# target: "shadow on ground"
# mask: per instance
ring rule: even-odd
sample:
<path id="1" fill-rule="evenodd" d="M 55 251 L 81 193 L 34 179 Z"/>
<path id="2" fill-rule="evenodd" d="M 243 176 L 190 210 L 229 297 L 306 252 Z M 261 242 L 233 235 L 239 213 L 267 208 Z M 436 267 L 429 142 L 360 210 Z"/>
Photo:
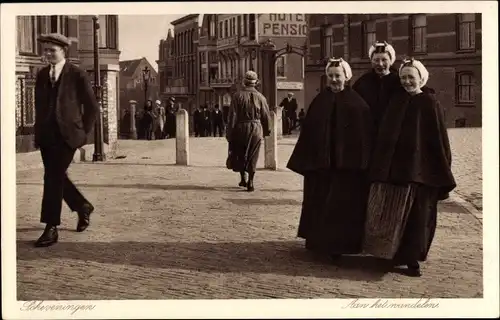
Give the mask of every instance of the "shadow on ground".
<path id="1" fill-rule="evenodd" d="M 78 183 L 76 187 L 89 188 L 99 188 L 134 189 L 157 190 L 169 190 L 192 191 L 206 190 L 207 191 L 223 191 L 236 192 L 245 191 L 245 190 L 236 186 L 222 185 L 224 186 L 190 185 L 174 185 L 152 184 L 100 184 Z M 257 187 L 256 190 L 258 191 L 273 192 L 297 192 L 302 190 L 293 190 L 281 188 L 263 188 L 261 189 Z M 42 183 L 17 182 L 17 185 L 44 186 Z"/>
<path id="2" fill-rule="evenodd" d="M 214 243 L 204 242 L 183 243 L 177 242 L 158 243 L 154 242 L 61 242 L 49 248 L 34 248 L 32 241 L 17 241 L 17 261 L 66 259 L 79 260 L 83 263 L 90 261 L 100 263 L 138 266 L 146 268 L 179 269 L 202 272 L 229 273 L 248 273 L 277 274 L 291 276 L 349 279 L 359 281 L 378 281 L 390 270 L 386 262 L 372 257 L 354 256 L 344 256 L 334 264 L 323 257 L 319 258 L 304 249 L 302 244 L 297 241 L 237 242 Z"/>

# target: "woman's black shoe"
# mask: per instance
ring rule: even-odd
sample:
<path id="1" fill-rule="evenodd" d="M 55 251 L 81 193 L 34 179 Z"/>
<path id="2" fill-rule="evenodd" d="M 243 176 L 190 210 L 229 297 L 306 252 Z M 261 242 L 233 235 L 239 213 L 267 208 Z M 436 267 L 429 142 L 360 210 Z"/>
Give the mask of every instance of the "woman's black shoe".
<path id="1" fill-rule="evenodd" d="M 245 181 L 240 181 L 239 186 L 242 187 L 247 187 L 247 182 Z"/>
<path id="2" fill-rule="evenodd" d="M 414 263 L 407 264 L 407 275 L 411 277 L 419 277 L 422 275 L 420 269 L 418 262 L 412 262 Z"/>

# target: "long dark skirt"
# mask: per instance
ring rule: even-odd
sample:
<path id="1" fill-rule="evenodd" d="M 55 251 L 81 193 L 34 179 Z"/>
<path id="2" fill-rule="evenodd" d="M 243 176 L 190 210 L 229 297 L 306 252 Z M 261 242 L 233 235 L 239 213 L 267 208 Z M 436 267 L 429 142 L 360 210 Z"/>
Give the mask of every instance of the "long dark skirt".
<path id="1" fill-rule="evenodd" d="M 368 193 L 368 185 L 365 173 L 360 171 L 345 171 L 329 170 L 327 171 L 317 172 L 306 175 L 304 179 L 304 192 L 302 210 L 298 232 L 298 237 L 306 239 L 306 246 L 315 251 L 330 254 L 355 254 L 361 252 L 366 210 L 366 204 Z"/>
<path id="2" fill-rule="evenodd" d="M 437 211 L 438 193 L 437 189 L 417 184 L 410 184 L 402 186 L 380 183 L 376 183 L 371 186 L 365 232 L 363 251 L 378 257 L 406 262 L 425 261 L 433 240 L 437 224 Z"/>
<path id="3" fill-rule="evenodd" d="M 263 137 L 263 130 L 260 122 L 254 121 L 249 121 L 236 124 L 231 135 L 230 147 L 231 165 L 233 171 L 238 172 L 255 172 Z"/>

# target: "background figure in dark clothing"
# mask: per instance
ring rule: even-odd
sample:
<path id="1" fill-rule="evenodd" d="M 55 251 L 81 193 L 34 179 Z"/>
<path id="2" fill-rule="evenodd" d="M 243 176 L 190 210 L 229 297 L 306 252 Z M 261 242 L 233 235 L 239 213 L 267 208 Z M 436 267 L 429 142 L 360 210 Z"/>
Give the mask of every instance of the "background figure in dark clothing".
<path id="1" fill-rule="evenodd" d="M 137 110 L 135 114 L 136 126 L 137 135 L 137 139 L 140 140 L 144 139 L 145 135 L 144 133 L 143 118 L 144 111 Z"/>
<path id="2" fill-rule="evenodd" d="M 124 137 L 128 138 L 130 133 L 131 121 L 131 115 L 129 110 L 127 109 L 125 109 L 124 114 L 121 121 L 120 122 L 120 132 L 122 137 Z"/>
<path id="3" fill-rule="evenodd" d="M 286 134 L 291 134 L 293 129 L 295 129 L 296 125 L 298 104 L 296 99 L 293 97 L 293 93 L 289 92 L 286 98 L 283 99 L 279 106 L 283 108 L 285 112 L 284 112 L 286 119 Z"/>
<path id="4" fill-rule="evenodd" d="M 257 74 L 253 71 L 247 71 L 243 83 L 244 87 L 233 95 L 231 102 L 226 132 L 226 136 L 229 143 L 230 153 L 230 166 L 233 171 L 240 173 L 241 180 L 239 185 L 243 187 L 247 187 L 247 191 L 254 191 L 254 177 L 260 149 L 264 136 L 270 135 L 270 125 L 271 121 L 269 108 L 265 97 L 254 88 L 257 83 Z M 248 182 L 245 175 L 248 171 Z"/>
<path id="5" fill-rule="evenodd" d="M 298 120 L 300 128 L 301 130 L 302 128 L 305 117 L 305 112 L 303 108 L 302 108 L 300 112 L 299 111 Z"/>
<path id="6" fill-rule="evenodd" d="M 424 87 L 430 74 L 420 61 L 407 59 L 402 65 L 400 76 L 403 87 L 393 95 L 380 126 L 370 166 L 370 179 L 372 183 L 370 194 L 364 245 L 365 252 L 381 258 L 392 259 L 395 265 L 407 265 L 408 276 L 421 276 L 419 261 L 425 261 L 432 243 L 437 223 L 437 202 L 446 198 L 456 185 L 451 169 L 451 151 L 442 108 L 434 94 L 434 90 Z"/>
<path id="7" fill-rule="evenodd" d="M 168 138 L 172 138 L 176 137 L 176 116 L 175 114 L 176 112 L 174 104 L 175 103 L 175 99 L 174 97 L 170 97 L 168 101 L 168 104 L 166 118 L 166 124 L 165 129 L 167 130 L 166 134 Z"/>
<path id="8" fill-rule="evenodd" d="M 211 129 L 210 112 L 207 105 L 204 105 L 202 111 L 200 115 L 200 120 L 202 133 L 202 137 L 206 137 L 211 135 Z"/>
<path id="9" fill-rule="evenodd" d="M 36 78 L 35 93 L 35 146 L 40 149 L 42 159 L 44 167 L 44 182 L 41 215 L 41 222 L 46 224 L 44 232 L 34 244 L 38 247 L 45 247 L 55 244 L 58 240 L 58 232 L 57 227 L 61 222 L 62 201 L 64 200 L 71 210 L 78 213 L 77 232 L 82 232 L 89 226 L 90 216 L 94 209 L 92 205 L 79 191 L 67 175 L 67 171 L 77 149 L 86 144 L 87 136 L 94 126 L 99 108 L 96 98 L 86 72 L 65 59 L 70 42 L 65 35 L 55 34 L 41 35 L 39 40 L 43 44 L 46 57 L 50 64 L 39 71 Z"/>
<path id="10" fill-rule="evenodd" d="M 155 117 L 153 113 L 153 107 L 152 100 L 148 100 L 144 108 L 143 123 L 145 135 L 145 139 L 150 140 L 152 140 L 153 136 Z"/>
<path id="11" fill-rule="evenodd" d="M 373 136 L 377 135 L 379 124 L 382 119 L 392 94 L 399 90 L 401 87 L 397 69 L 392 67 L 396 59 L 396 54 L 394 48 L 385 42 L 375 44 L 370 48 L 368 53 L 371 60 L 372 70 L 364 74 L 354 83 L 353 88 L 368 104 L 371 109 L 371 113 L 374 124 L 373 129 L 374 131 Z"/>
<path id="12" fill-rule="evenodd" d="M 214 107 L 211 118 L 212 120 L 213 133 L 214 137 L 216 137 L 218 132 L 220 137 L 224 136 L 223 135 L 224 127 L 224 122 L 223 115 L 220 109 L 218 104 L 217 103 Z"/>
<path id="13" fill-rule="evenodd" d="M 201 130 L 202 132 L 201 125 L 201 118 L 202 108 L 201 106 L 197 106 L 199 107 L 194 111 L 193 115 L 193 119 L 194 131 L 195 137 L 197 137 L 201 136 Z"/>
<path id="14" fill-rule="evenodd" d="M 368 193 L 367 171 L 370 153 L 371 133 L 371 122 L 369 106 L 357 93 L 344 83 L 353 76 L 348 63 L 341 59 L 330 59 L 325 70 L 330 84 L 314 98 L 309 108 L 296 145 L 287 165 L 289 169 L 304 176 L 304 191 L 302 209 L 298 231 L 298 236 L 305 239 L 307 249 L 336 258 L 343 254 L 356 254 L 361 252 Z"/>
<path id="15" fill-rule="evenodd" d="M 229 110 L 229 106 L 225 105 L 222 107 L 224 123 L 227 124 L 228 122 Z"/>

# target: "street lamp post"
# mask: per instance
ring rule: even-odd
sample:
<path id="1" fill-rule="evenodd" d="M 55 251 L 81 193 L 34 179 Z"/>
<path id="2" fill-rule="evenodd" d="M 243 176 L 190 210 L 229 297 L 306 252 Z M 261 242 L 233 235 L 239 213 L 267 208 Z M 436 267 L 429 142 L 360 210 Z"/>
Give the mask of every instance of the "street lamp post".
<path id="1" fill-rule="evenodd" d="M 150 70 L 147 65 L 143 70 L 142 69 L 144 84 L 145 88 L 144 105 L 146 105 L 148 98 L 147 100 L 147 95 L 148 87 L 150 76 Z"/>
<path id="2" fill-rule="evenodd" d="M 96 121 L 94 131 L 94 145 L 93 162 L 101 161 L 105 161 L 105 157 L 103 143 L 103 129 L 102 114 L 103 110 L 102 105 L 102 90 L 100 78 L 99 53 L 99 39 L 98 35 L 99 29 L 98 17 L 93 15 L 94 43 L 94 90 L 99 108 Z"/>

